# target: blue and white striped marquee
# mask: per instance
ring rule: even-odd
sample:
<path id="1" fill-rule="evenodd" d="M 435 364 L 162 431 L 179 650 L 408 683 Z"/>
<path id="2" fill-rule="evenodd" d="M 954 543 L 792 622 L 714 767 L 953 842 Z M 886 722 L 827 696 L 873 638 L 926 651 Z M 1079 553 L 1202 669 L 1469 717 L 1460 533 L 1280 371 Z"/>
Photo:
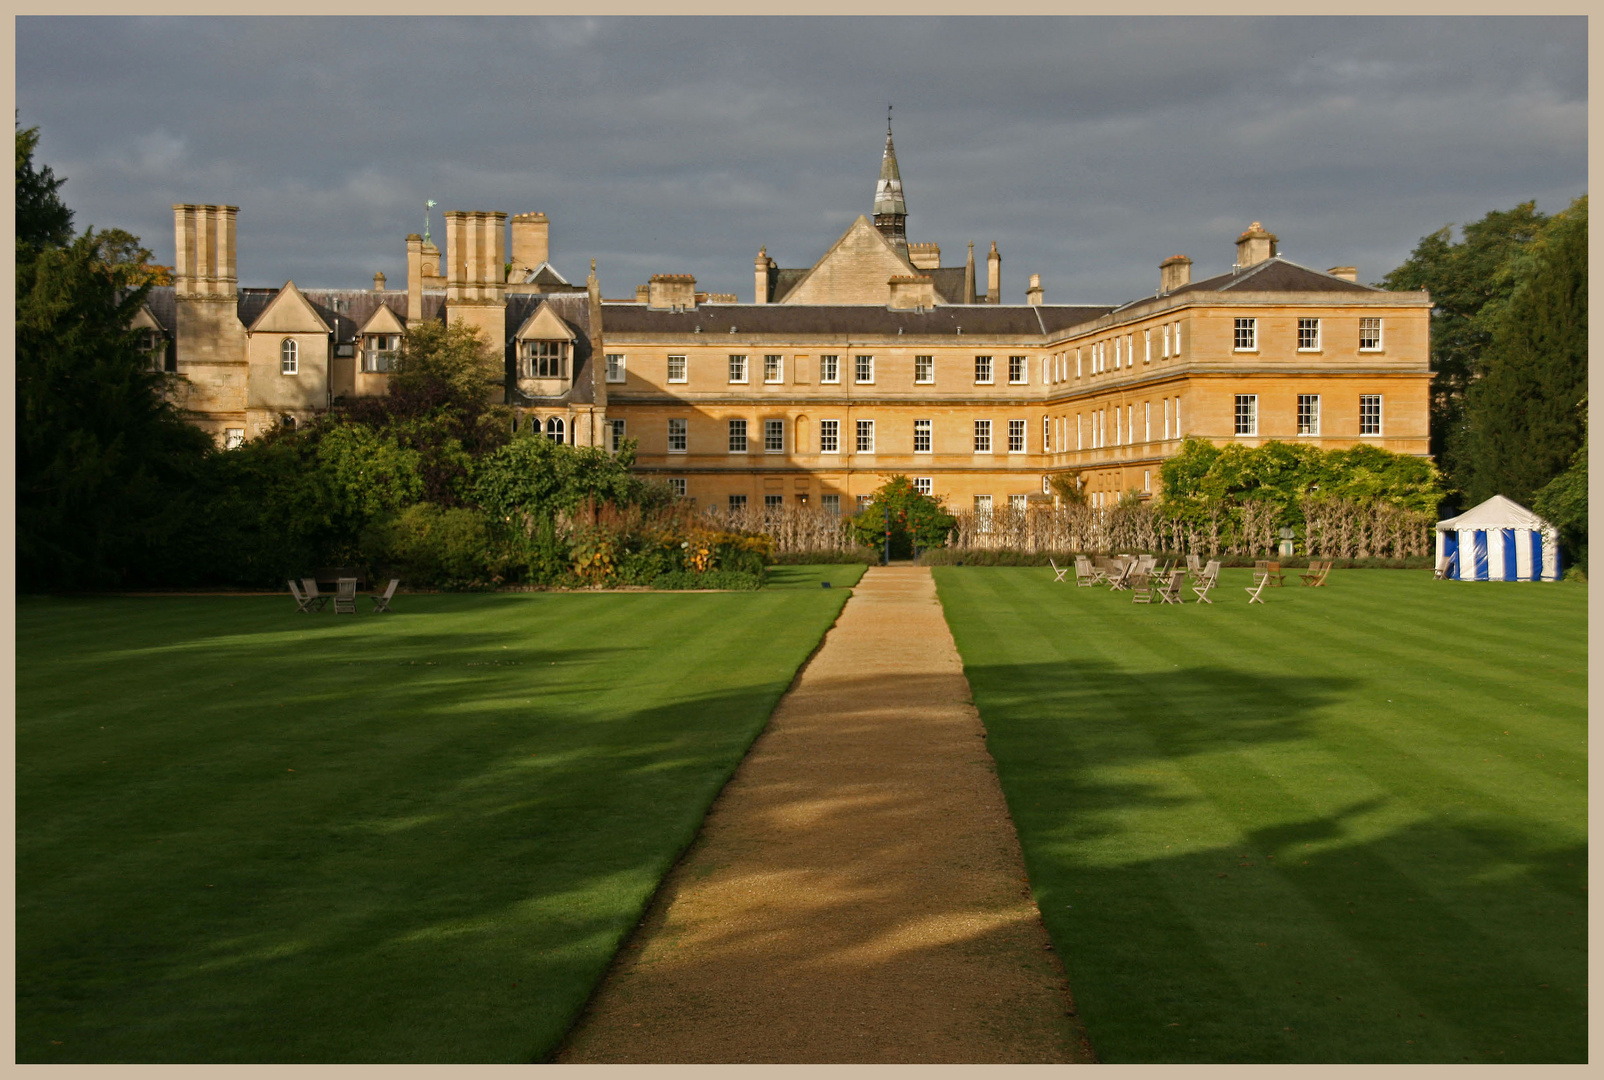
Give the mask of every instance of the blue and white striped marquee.
<path id="1" fill-rule="evenodd" d="M 1436 553 L 1439 568 L 1449 559 L 1446 576 L 1455 580 L 1502 581 L 1558 581 L 1562 573 L 1557 532 L 1548 522 L 1503 496 L 1495 496 L 1459 515 L 1436 523 Z"/>

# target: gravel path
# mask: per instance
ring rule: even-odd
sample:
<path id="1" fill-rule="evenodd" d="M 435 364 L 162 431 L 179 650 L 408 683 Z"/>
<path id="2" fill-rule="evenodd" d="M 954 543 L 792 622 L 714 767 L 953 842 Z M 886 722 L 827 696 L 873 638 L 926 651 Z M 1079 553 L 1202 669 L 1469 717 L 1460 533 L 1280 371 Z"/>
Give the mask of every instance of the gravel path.
<path id="1" fill-rule="evenodd" d="M 1028 891 L 1020 849 L 928 568 L 870 568 L 824 641 L 710 812 L 697 841 L 669 876 L 556 1060 L 566 1062 L 1065 1062 L 1093 1060 L 1077 1022 L 1064 974 Z"/>

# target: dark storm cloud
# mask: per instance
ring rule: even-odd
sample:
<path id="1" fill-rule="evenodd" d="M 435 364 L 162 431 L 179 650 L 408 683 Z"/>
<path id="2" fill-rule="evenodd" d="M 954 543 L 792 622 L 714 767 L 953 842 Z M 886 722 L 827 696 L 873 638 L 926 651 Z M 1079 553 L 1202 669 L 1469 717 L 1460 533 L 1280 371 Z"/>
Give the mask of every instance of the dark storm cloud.
<path id="1" fill-rule="evenodd" d="M 554 262 L 575 281 L 597 257 L 606 296 L 627 296 L 653 272 L 693 272 L 704 287 L 751 299 L 751 258 L 761 244 L 784 265 L 809 265 L 871 201 L 890 100 L 914 239 L 938 241 L 949 264 L 995 240 L 1004 256 L 1004 300 L 1021 303 L 1027 274 L 1042 273 L 1049 302 L 1126 300 L 1155 288 L 1160 259 L 1188 253 L 1199 275 L 1228 269 L 1235 235 L 1256 218 L 1279 235 L 1287 257 L 1315 267 L 1354 263 L 1372 281 L 1400 262 L 1423 233 L 1534 197 L 1549 212 L 1586 190 L 1586 22 L 1581 19 L 621 19 L 22 19 L 16 22 L 20 122 L 43 127 L 40 156 L 63 176 L 80 225 L 125 226 L 171 260 L 171 202 L 237 203 L 242 283 L 362 286 L 378 268 L 400 285 L 404 234 L 421 229 L 426 196 L 448 209 L 543 210 L 551 215 Z"/>

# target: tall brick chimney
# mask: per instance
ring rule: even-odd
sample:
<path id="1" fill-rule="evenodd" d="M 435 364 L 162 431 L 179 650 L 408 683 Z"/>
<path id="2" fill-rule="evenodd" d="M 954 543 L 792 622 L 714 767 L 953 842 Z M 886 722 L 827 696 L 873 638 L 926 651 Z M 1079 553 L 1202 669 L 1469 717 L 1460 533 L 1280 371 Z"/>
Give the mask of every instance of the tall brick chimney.
<path id="1" fill-rule="evenodd" d="M 1236 242 L 1237 253 L 1236 264 L 1238 269 L 1246 269 L 1277 255 L 1276 236 L 1266 231 L 1259 222 L 1255 221 L 1238 238 Z"/>
<path id="2" fill-rule="evenodd" d="M 1161 276 L 1160 293 L 1169 293 L 1180 287 L 1190 283 L 1192 260 L 1183 255 L 1173 255 L 1160 264 Z"/>

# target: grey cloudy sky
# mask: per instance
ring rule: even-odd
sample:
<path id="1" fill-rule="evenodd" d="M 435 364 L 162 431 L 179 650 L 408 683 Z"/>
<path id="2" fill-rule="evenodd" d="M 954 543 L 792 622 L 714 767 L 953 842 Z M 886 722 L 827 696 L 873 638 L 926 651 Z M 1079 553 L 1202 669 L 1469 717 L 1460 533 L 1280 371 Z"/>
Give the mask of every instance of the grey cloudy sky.
<path id="1" fill-rule="evenodd" d="M 946 264 L 961 263 L 966 241 L 1003 252 L 1003 300 L 1022 303 L 1028 274 L 1041 273 L 1048 302 L 1121 302 L 1154 290 L 1163 257 L 1189 254 L 1197 277 L 1228 270 L 1235 236 L 1254 219 L 1279 235 L 1284 256 L 1317 268 L 1354 263 L 1370 282 L 1400 263 L 1423 234 L 1531 199 L 1552 213 L 1586 190 L 1587 29 L 1584 18 L 485 19 L 18 18 L 16 82 L 20 123 L 42 127 L 39 157 L 63 176 L 78 225 L 120 226 L 141 235 L 163 263 L 172 261 L 172 202 L 238 204 L 241 284 L 367 287 L 376 269 L 403 285 L 405 233 L 422 229 L 424 198 L 435 198 L 434 237 L 443 244 L 442 209 L 544 211 L 552 218 L 553 263 L 573 281 L 597 258 L 604 296 L 626 297 L 653 272 L 693 272 L 702 287 L 752 300 L 752 259 L 761 244 L 784 266 L 810 266 L 859 213 L 870 213 L 890 101 L 913 241 L 938 241 Z"/>

